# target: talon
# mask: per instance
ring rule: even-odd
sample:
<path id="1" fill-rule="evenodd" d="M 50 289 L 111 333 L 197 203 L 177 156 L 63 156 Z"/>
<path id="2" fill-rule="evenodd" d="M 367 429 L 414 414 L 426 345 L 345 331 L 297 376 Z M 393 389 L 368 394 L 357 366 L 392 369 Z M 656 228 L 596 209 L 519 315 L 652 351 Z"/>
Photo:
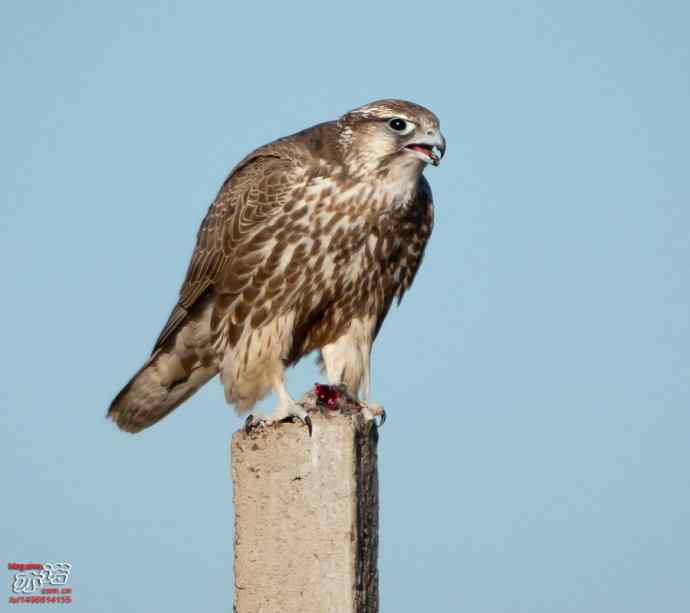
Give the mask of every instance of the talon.
<path id="1" fill-rule="evenodd" d="M 246 434 L 250 433 L 254 430 L 273 423 L 261 414 L 256 415 L 252 413 L 248 415 L 245 421 L 244 429 Z"/>
<path id="2" fill-rule="evenodd" d="M 312 421 L 309 415 L 305 415 L 304 418 L 299 415 L 295 414 L 287 417 L 285 420 L 289 420 L 292 422 L 298 421 L 307 427 L 310 438 L 312 435 Z"/>
<path id="3" fill-rule="evenodd" d="M 377 416 L 381 419 L 377 425 L 379 427 L 383 426 L 386 419 L 386 413 L 384 409 L 381 405 L 373 403 L 369 404 L 365 402 L 360 403 L 361 411 L 363 416 L 366 421 L 374 420 Z"/>

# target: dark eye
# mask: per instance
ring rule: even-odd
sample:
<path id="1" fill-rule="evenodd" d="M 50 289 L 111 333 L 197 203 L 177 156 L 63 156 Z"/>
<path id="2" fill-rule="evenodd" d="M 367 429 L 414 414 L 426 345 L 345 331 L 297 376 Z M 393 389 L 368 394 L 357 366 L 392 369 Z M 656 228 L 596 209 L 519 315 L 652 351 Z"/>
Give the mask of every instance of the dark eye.
<path id="1" fill-rule="evenodd" d="M 400 118 L 394 118 L 389 121 L 389 126 L 394 130 L 400 132 L 404 132 L 407 127 L 407 122 Z"/>
<path id="2" fill-rule="evenodd" d="M 388 120 L 387 124 L 390 130 L 394 131 L 397 135 L 403 136 L 407 135 L 413 132 L 416 128 L 416 124 L 410 121 L 404 119 L 400 117 L 394 117 Z"/>

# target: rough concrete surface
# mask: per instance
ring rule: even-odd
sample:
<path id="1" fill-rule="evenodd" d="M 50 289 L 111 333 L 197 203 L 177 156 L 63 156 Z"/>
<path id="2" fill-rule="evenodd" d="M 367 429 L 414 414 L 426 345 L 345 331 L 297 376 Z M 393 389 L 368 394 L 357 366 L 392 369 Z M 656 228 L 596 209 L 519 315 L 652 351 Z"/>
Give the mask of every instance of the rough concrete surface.
<path id="1" fill-rule="evenodd" d="M 314 435 L 310 438 L 303 424 L 284 423 L 247 434 L 240 430 L 232 437 L 231 456 L 235 511 L 235 612 L 240 613 L 372 613 L 378 612 L 378 517 L 377 428 L 373 422 L 365 423 L 360 415 L 323 414 L 311 413 Z"/>

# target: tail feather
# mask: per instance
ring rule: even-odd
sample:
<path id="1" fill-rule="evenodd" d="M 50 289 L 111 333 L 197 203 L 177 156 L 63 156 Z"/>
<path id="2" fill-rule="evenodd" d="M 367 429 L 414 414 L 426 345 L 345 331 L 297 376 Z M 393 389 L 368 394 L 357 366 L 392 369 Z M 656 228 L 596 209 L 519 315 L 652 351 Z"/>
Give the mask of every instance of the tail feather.
<path id="1" fill-rule="evenodd" d="M 108 411 L 108 416 L 124 431 L 135 433 L 159 421 L 193 394 L 217 373 L 217 368 L 210 366 L 196 368 L 178 380 L 169 380 L 164 371 L 169 369 L 171 362 L 179 361 L 175 355 L 167 356 L 153 356 L 134 376 L 114 399 Z"/>
<path id="2" fill-rule="evenodd" d="M 148 360 L 117 395 L 111 404 L 107 414 L 122 430 L 133 433 L 138 432 L 160 420 L 192 395 L 209 380 L 218 373 L 217 359 L 210 340 L 210 307 L 201 309 L 180 326 L 169 339 L 157 348 Z"/>

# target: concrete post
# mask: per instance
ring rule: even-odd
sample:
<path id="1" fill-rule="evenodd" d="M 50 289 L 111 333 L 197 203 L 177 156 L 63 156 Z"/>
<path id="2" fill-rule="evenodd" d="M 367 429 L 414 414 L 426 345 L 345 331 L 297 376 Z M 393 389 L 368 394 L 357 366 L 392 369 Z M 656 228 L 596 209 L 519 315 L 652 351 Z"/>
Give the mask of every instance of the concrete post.
<path id="1" fill-rule="evenodd" d="M 309 437 L 307 428 L 300 424 L 284 423 L 247 434 L 241 430 L 234 434 L 231 445 L 231 458 L 235 512 L 235 613 L 378 613 L 378 515 L 377 428 L 373 421 L 365 423 L 361 416 L 312 412 L 313 436 Z"/>

